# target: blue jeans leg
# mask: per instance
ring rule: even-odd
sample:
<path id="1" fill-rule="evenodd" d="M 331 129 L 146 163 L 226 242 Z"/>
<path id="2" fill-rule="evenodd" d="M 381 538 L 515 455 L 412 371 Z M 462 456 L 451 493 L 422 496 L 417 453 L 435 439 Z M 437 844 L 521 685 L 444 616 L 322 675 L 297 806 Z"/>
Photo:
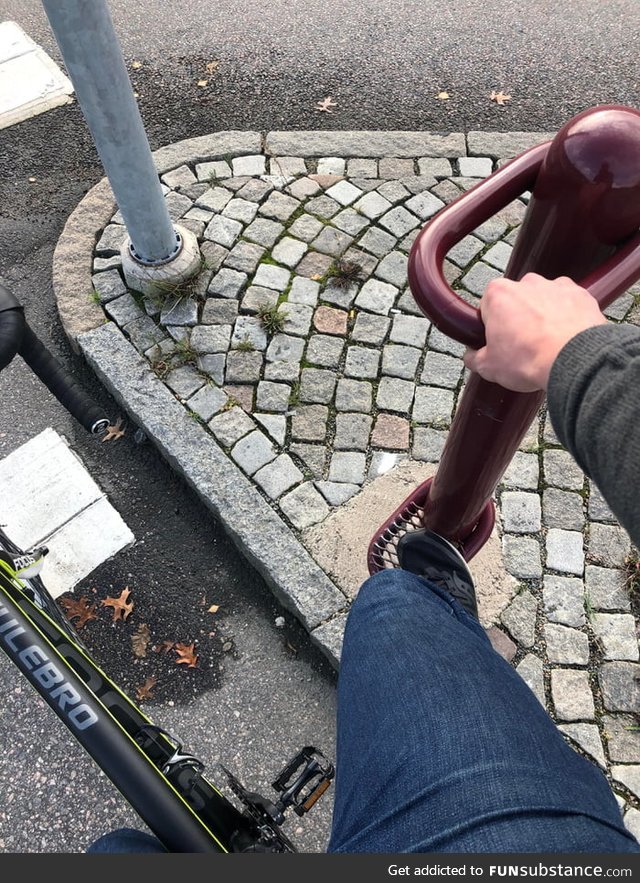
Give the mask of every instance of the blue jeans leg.
<path id="1" fill-rule="evenodd" d="M 330 852 L 478 852 L 639 852 L 640 846 L 624 827 L 618 805 L 602 772 L 567 745 L 551 719 L 516 671 L 494 651 L 481 626 L 446 592 L 411 573 L 396 570 L 379 573 L 364 583 L 348 617 L 338 685 L 338 728 L 336 794 Z"/>
<path id="2" fill-rule="evenodd" d="M 86 853 L 162 853 L 166 852 L 159 840 L 150 834 L 132 828 L 121 828 L 108 833 L 92 843 L 87 849 Z"/>

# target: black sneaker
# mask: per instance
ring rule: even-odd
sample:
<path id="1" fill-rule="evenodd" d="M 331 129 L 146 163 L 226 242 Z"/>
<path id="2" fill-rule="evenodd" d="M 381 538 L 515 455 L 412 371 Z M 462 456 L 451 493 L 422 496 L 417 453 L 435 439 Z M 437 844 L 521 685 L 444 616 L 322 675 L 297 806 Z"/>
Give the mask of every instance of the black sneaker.
<path id="1" fill-rule="evenodd" d="M 450 542 L 432 531 L 424 529 L 419 529 L 407 532 L 398 542 L 397 551 L 401 568 L 432 581 L 445 590 L 461 604 L 464 609 L 476 619 L 479 618 L 473 578 L 462 555 Z"/>

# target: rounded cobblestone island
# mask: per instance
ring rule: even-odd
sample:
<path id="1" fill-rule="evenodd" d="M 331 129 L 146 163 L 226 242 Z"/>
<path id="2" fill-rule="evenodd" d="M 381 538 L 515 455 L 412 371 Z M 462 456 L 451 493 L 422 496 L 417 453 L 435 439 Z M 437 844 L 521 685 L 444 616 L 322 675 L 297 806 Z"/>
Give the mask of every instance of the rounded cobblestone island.
<path id="1" fill-rule="evenodd" d="M 179 163 L 161 176 L 171 217 L 198 237 L 203 261 L 197 277 L 178 288 L 145 296 L 126 290 L 118 254 L 125 232 L 118 212 L 100 234 L 93 257 L 93 296 L 177 401 L 205 432 L 268 508 L 304 546 L 306 534 L 358 499 L 378 476 L 400 463 L 438 463 L 465 379 L 461 346 L 433 327 L 416 306 L 407 283 L 407 256 L 420 229 L 435 213 L 497 167 L 503 157 L 485 133 L 486 156 L 462 156 L 463 140 L 436 156 L 300 155 L 216 155 L 205 161 Z M 600 494 L 560 446 L 543 408 L 497 488 L 498 527 L 504 566 L 518 588 L 489 630 L 494 645 L 516 668 L 576 747 L 605 769 L 628 808 L 629 822 L 638 825 L 640 753 L 640 670 L 636 616 L 624 573 L 631 546 Z M 504 273 L 529 196 L 525 194 L 452 248 L 445 262 L 446 277 L 463 298 L 477 305 L 488 282 Z M 343 622 L 349 599 L 332 600 L 306 623 L 311 631 Z M 606 311 L 609 320 L 638 322 L 637 287 L 621 297 Z M 98 327 L 82 345 L 92 361 L 99 362 Z M 304 581 L 303 566 L 295 585 Z"/>

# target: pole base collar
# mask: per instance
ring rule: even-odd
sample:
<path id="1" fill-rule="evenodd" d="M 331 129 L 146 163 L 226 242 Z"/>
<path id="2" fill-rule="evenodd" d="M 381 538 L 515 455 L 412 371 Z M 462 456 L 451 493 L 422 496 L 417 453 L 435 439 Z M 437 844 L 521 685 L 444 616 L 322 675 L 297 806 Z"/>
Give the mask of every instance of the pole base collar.
<path id="1" fill-rule="evenodd" d="M 196 275 L 201 268 L 202 260 L 196 236 L 193 232 L 179 225 L 174 225 L 182 245 L 175 257 L 163 263 L 154 265 L 146 265 L 136 260 L 131 253 L 131 239 L 127 237 L 121 247 L 122 266 L 126 284 L 129 288 L 148 295 L 156 295 L 169 294 L 182 283 Z"/>

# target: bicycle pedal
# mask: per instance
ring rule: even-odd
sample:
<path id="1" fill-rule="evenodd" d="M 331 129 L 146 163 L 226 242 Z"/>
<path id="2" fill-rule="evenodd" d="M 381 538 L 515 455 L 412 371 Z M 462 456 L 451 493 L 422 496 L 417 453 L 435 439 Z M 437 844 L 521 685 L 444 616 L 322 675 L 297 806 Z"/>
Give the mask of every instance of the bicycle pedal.
<path id="1" fill-rule="evenodd" d="M 282 795 L 277 804 L 283 811 L 291 807 L 300 817 L 310 810 L 329 787 L 335 774 L 334 766 L 327 759 L 321 751 L 312 746 L 306 746 L 288 763 L 271 786 Z"/>

